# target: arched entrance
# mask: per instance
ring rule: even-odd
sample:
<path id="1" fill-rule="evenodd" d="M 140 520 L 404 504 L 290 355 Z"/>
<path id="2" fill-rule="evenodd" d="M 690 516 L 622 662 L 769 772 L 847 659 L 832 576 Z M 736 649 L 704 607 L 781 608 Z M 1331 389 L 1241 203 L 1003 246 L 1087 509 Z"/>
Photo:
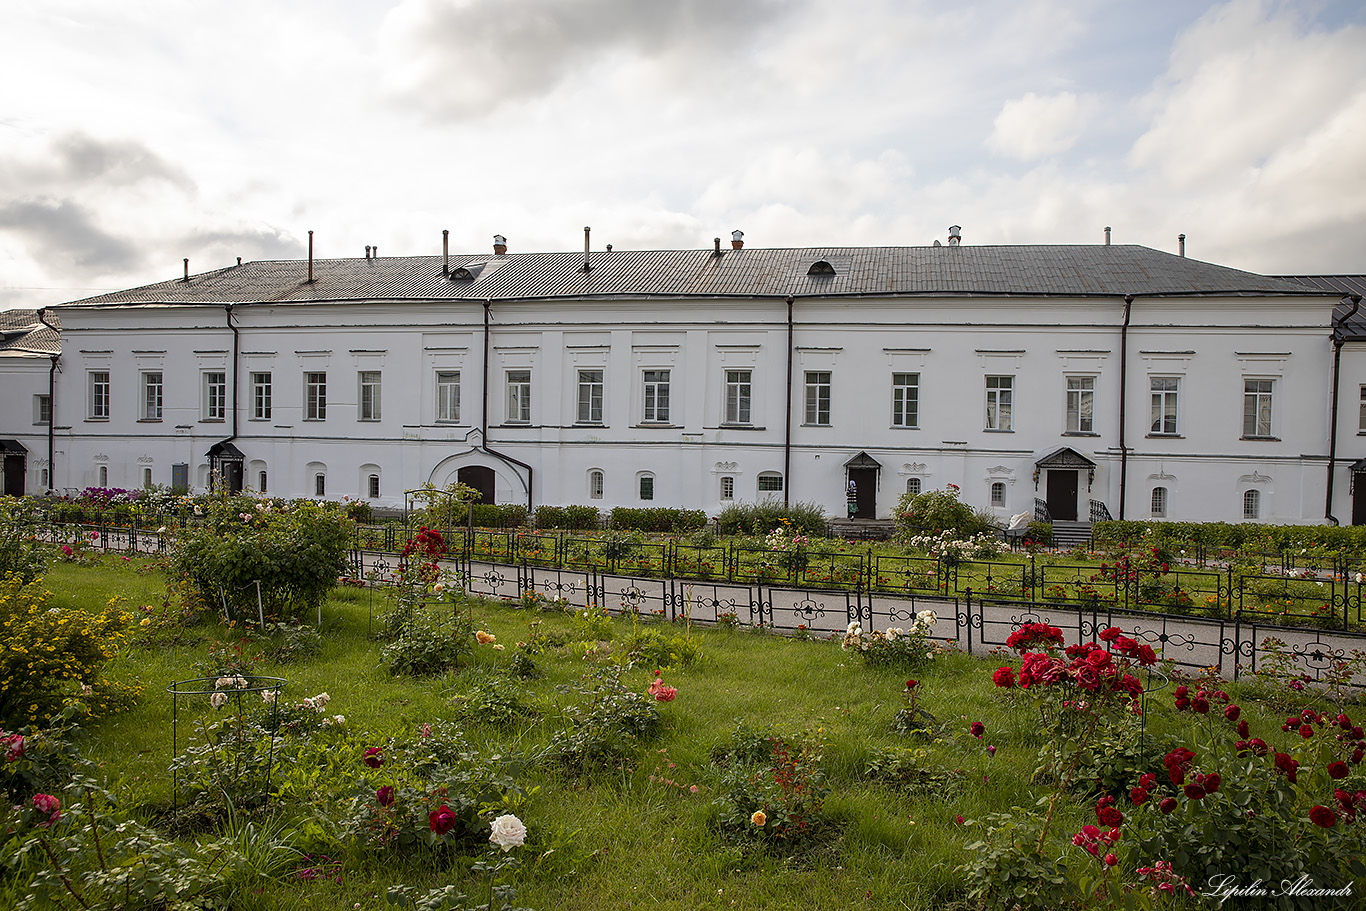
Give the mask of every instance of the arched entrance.
<path id="1" fill-rule="evenodd" d="M 495 485 L 496 475 L 492 468 L 482 465 L 468 465 L 459 468 L 457 474 L 458 482 L 473 488 L 479 492 L 479 498 L 472 502 L 476 503 L 491 504 L 495 503 Z"/>

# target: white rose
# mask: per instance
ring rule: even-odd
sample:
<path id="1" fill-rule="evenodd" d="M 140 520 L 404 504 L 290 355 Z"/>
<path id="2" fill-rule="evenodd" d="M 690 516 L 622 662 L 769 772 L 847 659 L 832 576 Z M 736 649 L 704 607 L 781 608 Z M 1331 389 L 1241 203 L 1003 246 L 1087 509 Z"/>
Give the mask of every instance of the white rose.
<path id="1" fill-rule="evenodd" d="M 524 825 L 515 815 L 506 814 L 499 817 L 492 822 L 490 841 L 500 846 L 505 852 L 516 846 L 521 846 L 524 842 L 526 834 L 526 829 Z"/>
<path id="2" fill-rule="evenodd" d="M 211 706 L 215 709 L 221 708 L 227 701 L 227 695 L 221 692 L 216 692 L 211 695 L 210 700 Z"/>

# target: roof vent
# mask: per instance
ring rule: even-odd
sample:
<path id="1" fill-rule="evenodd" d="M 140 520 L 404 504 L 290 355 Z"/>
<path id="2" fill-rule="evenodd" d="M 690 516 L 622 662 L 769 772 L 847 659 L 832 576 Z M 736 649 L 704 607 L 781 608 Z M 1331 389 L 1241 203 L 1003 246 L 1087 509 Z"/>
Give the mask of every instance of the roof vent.
<path id="1" fill-rule="evenodd" d="M 961 239 L 961 226 L 954 225 L 949 227 L 949 233 L 948 242 L 949 246 L 959 246 Z"/>
<path id="2" fill-rule="evenodd" d="M 449 276 L 453 280 L 460 280 L 471 281 L 477 277 L 487 263 L 487 261 L 474 261 L 457 267 L 451 270 Z"/>
<path id="3" fill-rule="evenodd" d="M 371 258 L 371 245 L 365 245 L 365 257 L 368 262 Z"/>
<path id="4" fill-rule="evenodd" d="M 1178 248 L 1179 256 L 1184 258 L 1186 256 L 1185 245 L 1186 235 L 1183 233 L 1178 235 Z"/>
<path id="5" fill-rule="evenodd" d="M 732 248 L 736 250 L 742 249 L 744 244 L 742 231 L 737 229 L 732 232 Z"/>
<path id="6" fill-rule="evenodd" d="M 836 271 L 833 265 L 828 260 L 818 260 L 809 267 L 807 275 L 835 275 Z"/>
<path id="7" fill-rule="evenodd" d="M 1110 226 L 1106 226 L 1104 229 L 1104 246 L 1111 246 L 1111 232 L 1112 230 Z"/>
<path id="8" fill-rule="evenodd" d="M 933 242 L 933 247 L 938 248 L 943 247 L 942 243 L 936 238 Z"/>
<path id="9" fill-rule="evenodd" d="M 493 249 L 495 255 L 505 255 L 507 252 L 507 237 L 496 233 L 493 238 Z"/>

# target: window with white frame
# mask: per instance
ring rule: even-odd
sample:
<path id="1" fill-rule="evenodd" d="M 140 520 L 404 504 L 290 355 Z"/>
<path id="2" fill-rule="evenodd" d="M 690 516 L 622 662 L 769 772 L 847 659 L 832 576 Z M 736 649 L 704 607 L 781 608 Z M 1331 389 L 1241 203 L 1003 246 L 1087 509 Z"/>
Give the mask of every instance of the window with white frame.
<path id="1" fill-rule="evenodd" d="M 205 420 L 224 420 L 226 416 L 226 405 L 227 393 L 225 372 L 205 372 L 203 376 L 203 409 L 202 413 Z"/>
<path id="2" fill-rule="evenodd" d="M 252 420 L 270 420 L 272 416 L 272 374 L 268 372 L 252 372 L 251 377 L 252 401 Z"/>
<path id="3" fill-rule="evenodd" d="M 781 492 L 783 489 L 783 477 L 780 473 L 772 472 L 765 472 L 758 475 L 757 480 L 757 489 L 759 493 L 764 493 Z"/>
<path id="4" fill-rule="evenodd" d="M 1080 434 L 1094 433 L 1095 376 L 1068 376 L 1066 394 L 1066 432 Z"/>
<path id="5" fill-rule="evenodd" d="M 100 465 L 97 472 L 98 480 L 98 486 L 102 488 L 108 488 L 108 470 L 107 466 Z"/>
<path id="6" fill-rule="evenodd" d="M 599 424 L 603 421 L 604 374 L 603 369 L 580 369 L 578 373 L 578 395 L 577 422 Z"/>
<path id="7" fill-rule="evenodd" d="M 326 475 L 320 472 L 315 474 L 314 478 L 315 486 L 315 496 L 322 497 L 326 495 Z"/>
<path id="8" fill-rule="evenodd" d="M 1012 431 L 1013 376 L 987 376 L 985 380 L 986 390 L 986 429 L 996 431 Z"/>
<path id="9" fill-rule="evenodd" d="M 143 474 L 142 485 L 144 489 L 150 489 L 153 485 L 153 470 L 149 467 L 144 467 Z"/>
<path id="10" fill-rule="evenodd" d="M 1254 520 L 1260 518 L 1260 491 L 1256 489 L 1249 489 L 1243 493 L 1243 518 L 1246 520 Z"/>
<path id="11" fill-rule="evenodd" d="M 360 371 L 358 375 L 359 387 L 359 421 L 377 421 L 381 419 L 381 371 Z"/>
<path id="12" fill-rule="evenodd" d="M 907 479 L 906 486 L 907 493 L 913 495 L 919 495 L 922 490 L 922 480 L 917 477 L 911 477 Z"/>
<path id="13" fill-rule="evenodd" d="M 918 428 L 918 395 L 919 373 L 892 373 L 892 423 L 893 427 Z"/>
<path id="14" fill-rule="evenodd" d="M 605 476 L 603 470 L 593 469 L 588 474 L 589 499 L 600 500 L 604 498 Z"/>
<path id="15" fill-rule="evenodd" d="M 309 372 L 305 374 L 306 394 L 305 398 L 306 402 L 305 420 L 325 420 L 326 414 L 327 388 L 327 377 L 325 372 Z"/>
<path id="16" fill-rule="evenodd" d="M 805 421 L 806 425 L 829 426 L 830 420 L 831 371 L 806 371 L 805 376 Z"/>
<path id="17" fill-rule="evenodd" d="M 163 416 L 163 395 L 164 391 L 163 376 L 162 371 L 149 371 L 142 374 L 143 395 L 141 415 L 141 420 L 152 421 L 160 421 Z"/>
<path id="18" fill-rule="evenodd" d="M 96 420 L 107 420 L 110 416 L 110 396 L 111 390 L 110 375 L 109 371 L 91 371 L 88 376 L 88 418 Z"/>
<path id="19" fill-rule="evenodd" d="M 436 422 L 458 422 L 460 418 L 460 373 L 456 371 L 442 371 L 436 373 Z"/>
<path id="20" fill-rule="evenodd" d="M 1274 379 L 1262 378 L 1257 379 L 1245 378 L 1244 383 L 1243 424 L 1243 438 L 1272 437 L 1272 410 Z"/>
<path id="21" fill-rule="evenodd" d="M 367 493 L 369 498 L 376 499 L 380 497 L 380 478 L 378 474 L 370 474 L 367 479 Z"/>
<path id="22" fill-rule="evenodd" d="M 993 507 L 1004 507 L 1006 503 L 1006 486 L 1004 482 L 997 481 L 990 484 L 990 505 Z"/>
<path id="23" fill-rule="evenodd" d="M 1150 381 L 1151 385 L 1151 417 L 1150 434 L 1163 434 L 1176 435 L 1178 428 L 1178 411 L 1179 377 L 1152 377 Z"/>
<path id="24" fill-rule="evenodd" d="M 654 498 L 654 483 L 655 479 L 653 475 L 648 473 L 643 473 L 638 477 L 639 483 L 639 499 L 643 501 L 652 501 Z"/>
<path id="25" fill-rule="evenodd" d="M 508 370 L 506 375 L 507 389 L 507 423 L 531 423 L 531 371 L 528 369 Z"/>
<path id="26" fill-rule="evenodd" d="M 726 373 L 724 422 L 728 424 L 751 424 L 752 371 L 747 369 L 727 369 Z"/>
<path id="27" fill-rule="evenodd" d="M 643 408 L 642 421 L 646 423 L 668 423 L 670 419 L 670 370 L 657 370 L 643 371 Z"/>
<path id="28" fill-rule="evenodd" d="M 1152 489 L 1151 498 L 1151 515 L 1154 517 L 1165 517 L 1167 514 L 1168 491 L 1166 487 L 1159 486 Z"/>
<path id="29" fill-rule="evenodd" d="M 51 414 L 51 397 L 46 394 L 34 395 L 34 423 L 42 425 L 50 424 L 52 419 Z"/>
<path id="30" fill-rule="evenodd" d="M 733 476 L 721 476 L 720 481 L 720 499 L 724 501 L 730 501 L 734 499 L 735 485 L 735 480 Z"/>
<path id="31" fill-rule="evenodd" d="M 261 470 L 258 475 L 258 491 L 263 493 L 267 491 L 267 482 L 268 478 L 267 471 Z"/>

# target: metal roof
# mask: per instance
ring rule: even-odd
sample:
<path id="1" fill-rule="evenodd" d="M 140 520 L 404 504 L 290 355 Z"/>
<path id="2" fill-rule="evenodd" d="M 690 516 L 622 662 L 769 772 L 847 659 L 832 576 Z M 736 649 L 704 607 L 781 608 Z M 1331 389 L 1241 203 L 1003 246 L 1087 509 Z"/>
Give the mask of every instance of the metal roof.
<path id="1" fill-rule="evenodd" d="M 466 266 L 474 278 L 443 277 L 441 256 L 314 260 L 310 283 L 308 261 L 260 261 L 76 301 L 61 306 L 108 306 L 146 304 L 205 304 L 334 301 L 493 301 L 653 297 L 706 298 L 881 296 L 947 296 L 1262 295 L 1319 296 L 1323 291 L 1303 284 L 1228 268 L 1135 245 L 1063 245 L 961 246 L 931 247 L 744 248 L 740 250 L 592 251 L 586 271 L 583 252 L 453 255 L 449 262 L 452 272 Z M 811 265 L 821 259 L 835 266 L 834 274 L 808 274 Z"/>
<path id="2" fill-rule="evenodd" d="M 1360 295 L 1366 298 L 1366 275 L 1339 274 L 1331 275 L 1281 276 L 1280 278 L 1339 295 L 1345 298 L 1351 295 Z M 1342 300 L 1335 306 L 1333 316 L 1334 332 L 1346 341 L 1366 341 L 1366 307 L 1357 308 L 1355 312 L 1350 301 Z"/>
<path id="3" fill-rule="evenodd" d="M 37 311 L 32 309 L 20 309 L 0 312 L 0 351 L 21 354 L 47 355 L 60 353 L 60 339 L 58 333 L 44 325 L 38 320 Z M 48 321 L 59 328 L 61 322 L 55 313 L 47 313 Z"/>

